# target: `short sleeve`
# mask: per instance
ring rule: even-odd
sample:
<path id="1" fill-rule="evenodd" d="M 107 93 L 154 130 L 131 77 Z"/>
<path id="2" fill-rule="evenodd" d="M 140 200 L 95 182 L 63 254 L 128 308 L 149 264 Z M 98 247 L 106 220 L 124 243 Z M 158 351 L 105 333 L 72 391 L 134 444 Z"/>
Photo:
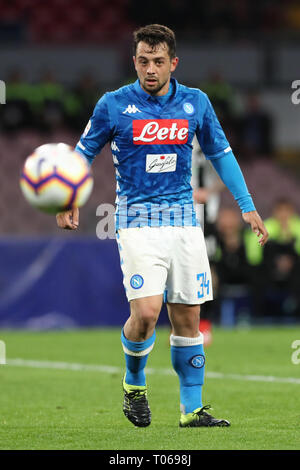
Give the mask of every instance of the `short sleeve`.
<path id="1" fill-rule="evenodd" d="M 106 93 L 97 103 L 94 109 L 93 115 L 87 124 L 86 127 L 77 144 L 75 150 L 85 156 L 87 160 L 91 163 L 104 146 L 111 138 L 113 130 L 109 114 L 108 98 Z"/>

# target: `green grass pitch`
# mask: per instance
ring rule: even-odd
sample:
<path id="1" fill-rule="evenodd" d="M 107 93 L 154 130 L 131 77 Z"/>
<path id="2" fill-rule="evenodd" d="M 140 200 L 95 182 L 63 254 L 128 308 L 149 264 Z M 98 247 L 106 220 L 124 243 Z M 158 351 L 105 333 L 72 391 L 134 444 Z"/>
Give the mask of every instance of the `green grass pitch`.
<path id="1" fill-rule="evenodd" d="M 179 387 L 177 377 L 172 374 L 168 341 L 169 329 L 158 328 L 156 344 L 148 360 L 149 371 L 147 378 L 149 389 L 148 397 L 152 413 L 152 424 L 147 428 L 135 428 L 123 415 L 121 382 L 124 362 L 119 329 L 107 329 L 49 332 L 0 331 L 0 339 L 6 343 L 7 365 L 0 365 L 0 449 L 61 449 L 138 450 L 265 449 L 300 449 L 300 366 L 292 363 L 292 343 L 300 338 L 300 327 L 288 328 L 255 328 L 247 330 L 225 330 L 213 328 L 213 342 L 206 350 L 206 377 L 204 389 L 204 403 L 213 405 L 212 415 L 229 419 L 232 424 L 230 428 L 216 428 L 182 429 L 178 428 L 179 414 Z M 94 365 L 98 367 L 85 368 L 81 365 Z"/>

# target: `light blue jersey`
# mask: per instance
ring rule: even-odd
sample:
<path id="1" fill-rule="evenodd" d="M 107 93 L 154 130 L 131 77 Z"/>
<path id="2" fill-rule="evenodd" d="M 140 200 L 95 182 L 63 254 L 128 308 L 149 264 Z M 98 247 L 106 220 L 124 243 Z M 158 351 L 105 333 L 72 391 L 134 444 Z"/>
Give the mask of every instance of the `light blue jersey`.
<path id="1" fill-rule="evenodd" d="M 191 178 L 192 143 L 195 133 L 206 159 L 213 160 L 234 158 L 231 149 L 207 95 L 198 89 L 191 88 L 181 85 L 172 77 L 168 94 L 162 97 L 151 96 L 142 89 L 138 81 L 115 91 L 106 93 L 97 103 L 92 116 L 75 149 L 91 163 L 107 142 L 110 142 L 116 174 L 117 185 L 116 190 L 116 229 L 130 226 L 197 225 L 192 195 Z M 251 198 L 247 189 L 243 188 L 237 197 Z"/>

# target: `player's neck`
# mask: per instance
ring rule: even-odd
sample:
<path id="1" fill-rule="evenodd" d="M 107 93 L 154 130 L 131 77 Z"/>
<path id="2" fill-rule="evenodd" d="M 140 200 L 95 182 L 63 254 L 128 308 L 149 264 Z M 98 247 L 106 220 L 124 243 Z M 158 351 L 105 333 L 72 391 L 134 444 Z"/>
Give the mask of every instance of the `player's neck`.
<path id="1" fill-rule="evenodd" d="M 168 94 L 170 85 L 170 78 L 167 83 L 153 96 L 163 96 Z"/>

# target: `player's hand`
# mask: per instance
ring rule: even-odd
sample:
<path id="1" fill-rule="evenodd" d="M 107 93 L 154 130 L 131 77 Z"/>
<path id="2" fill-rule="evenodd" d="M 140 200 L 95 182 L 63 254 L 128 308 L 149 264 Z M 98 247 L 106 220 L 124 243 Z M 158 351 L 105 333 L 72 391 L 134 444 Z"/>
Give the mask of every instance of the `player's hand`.
<path id="1" fill-rule="evenodd" d="M 79 222 L 79 210 L 78 208 L 74 208 L 74 209 L 58 213 L 56 216 L 56 219 L 58 227 L 69 230 L 75 230 L 78 228 Z"/>
<path id="2" fill-rule="evenodd" d="M 269 235 L 263 222 L 257 211 L 251 211 L 242 214 L 243 219 L 245 222 L 250 224 L 252 230 L 259 238 L 260 236 L 259 243 L 263 247 L 267 241 Z"/>

